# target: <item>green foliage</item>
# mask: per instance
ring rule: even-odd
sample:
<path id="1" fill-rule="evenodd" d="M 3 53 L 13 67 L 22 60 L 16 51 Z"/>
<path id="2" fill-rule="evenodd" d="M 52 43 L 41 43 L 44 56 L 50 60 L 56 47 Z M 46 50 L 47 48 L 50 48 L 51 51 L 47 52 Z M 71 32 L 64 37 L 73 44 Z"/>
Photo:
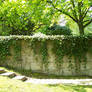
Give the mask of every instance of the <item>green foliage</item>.
<path id="1" fill-rule="evenodd" d="M 65 17 L 65 20 L 67 20 L 66 26 L 68 26 L 72 31 L 72 35 L 77 35 L 78 37 L 79 33 L 78 29 L 79 31 L 79 29 L 77 24 L 69 18 L 67 17 Z M 91 24 L 87 26 L 84 30 L 84 35 L 88 35 L 92 34 L 92 22 Z"/>
<path id="2" fill-rule="evenodd" d="M 42 57 L 42 63 L 46 68 L 46 70 L 48 70 L 47 67 L 49 63 L 48 56 L 47 41 L 45 40 L 44 40 L 40 42 L 41 44 L 40 52 Z"/>
<path id="3" fill-rule="evenodd" d="M 68 27 L 64 26 L 60 26 L 60 25 L 55 24 L 48 29 L 50 30 L 47 30 L 47 35 L 71 35 L 71 31 Z"/>
<path id="4" fill-rule="evenodd" d="M 38 0 L 27 0 L 29 1 L 21 0 L 7 0 L 3 1 L 0 5 L 0 24 L 1 24 L 0 26 L 2 27 L 2 31 L 1 31 L 0 35 L 11 35 L 9 34 L 16 35 L 30 35 L 34 33 L 32 32 L 34 32 L 40 28 L 44 26 L 44 27 L 48 25 L 48 26 L 50 25 L 54 15 L 54 12 L 52 10 L 52 8 L 48 7 L 46 7 L 46 3 L 42 1 Z M 52 11 L 53 12 L 53 16 L 52 13 Z"/>
<path id="5" fill-rule="evenodd" d="M 0 40 L 0 60 L 2 64 L 4 60 L 5 62 L 7 58 L 7 57 L 13 55 L 14 56 L 14 60 L 16 61 L 19 60 L 17 61 L 21 60 L 21 42 L 19 41 L 16 40 L 18 39 L 8 39 L 10 38 L 3 39 L 3 37 L 1 37 Z M 11 53 L 11 46 L 13 49 L 14 53 Z"/>
<path id="6" fill-rule="evenodd" d="M 17 39 L 12 41 L 12 45 L 14 50 L 14 55 L 13 53 L 14 59 L 15 62 L 17 59 L 17 61 L 21 61 L 22 60 L 21 57 L 21 40 L 16 41 L 18 40 Z"/>
<path id="7" fill-rule="evenodd" d="M 30 12 L 32 11 L 28 11 L 28 7 L 27 3 L 23 0 L 13 1 L 15 0 L 7 1 L 7 0 L 3 2 L 2 3 L 0 6 L 0 19 L 2 20 L 0 20 L 2 23 L 2 29 L 3 27 L 2 31 L 8 30 L 7 31 L 8 34 L 16 35 L 20 34 L 18 35 L 30 35 L 32 32 L 35 25 L 35 24 L 31 19 Z"/>
<path id="8" fill-rule="evenodd" d="M 10 46 L 10 42 L 7 40 L 0 40 L 0 60 L 6 60 L 4 59 L 8 56 L 6 55 L 10 55 L 9 46 Z"/>
<path id="9" fill-rule="evenodd" d="M 91 41 L 90 37 L 74 37 L 70 36 L 72 37 L 65 37 L 65 38 L 60 40 L 56 40 L 54 41 L 53 50 L 56 56 L 56 63 L 58 63 L 57 66 L 58 64 L 57 68 L 59 65 L 60 67 L 63 62 L 64 55 L 65 56 L 67 56 L 69 61 L 69 65 L 70 69 L 74 68 L 75 69 L 76 68 L 76 72 L 80 70 L 80 66 L 82 62 L 83 63 L 85 68 L 86 66 L 86 55 L 88 51 L 91 47 L 92 43 L 90 41 Z M 73 66 L 72 62 L 71 61 L 73 56 L 76 67 Z M 90 42 L 90 46 L 89 43 L 89 41 Z"/>
<path id="10" fill-rule="evenodd" d="M 67 15 L 69 17 L 78 24 L 79 28 L 79 29 L 83 31 L 85 27 L 89 25 L 92 21 L 92 18 L 90 17 L 92 14 L 91 8 L 92 4 L 91 0 L 61 0 L 63 1 L 58 0 L 54 0 L 53 2 L 50 0 L 3 0 L 5 1 L 0 1 L 0 32 L 1 30 L 0 35 L 11 35 L 9 34 L 16 35 L 29 35 L 33 34 L 36 30 L 45 31 L 42 33 L 46 33 L 46 29 L 47 31 L 48 27 L 50 27 L 53 22 L 55 22 L 60 15 L 63 14 Z M 60 32 L 56 32 L 54 33 L 61 34 L 61 30 Z M 69 34 L 69 30 L 68 33 L 65 33 L 65 31 L 62 33 L 65 34 Z M 84 33 L 82 32 L 80 31 L 80 33 Z M 66 30 L 65 27 L 64 29 Z M 47 3 L 48 2 L 50 3 Z M 52 31 L 51 32 L 52 34 Z"/>
<path id="11" fill-rule="evenodd" d="M 53 46 L 52 50 L 54 54 L 55 52 L 55 61 L 57 69 L 60 70 L 60 68 L 62 68 L 63 63 L 63 59 L 64 55 L 62 46 L 61 45 L 61 41 L 57 40 L 53 41 Z"/>
<path id="12" fill-rule="evenodd" d="M 34 58 L 36 55 L 40 55 L 42 59 L 41 62 L 42 60 L 41 64 L 42 62 L 42 69 L 44 64 L 45 67 L 47 67 L 48 63 L 49 63 L 48 60 L 48 54 L 47 43 L 46 39 L 43 39 L 39 40 L 38 38 L 34 38 L 34 39 L 29 40 L 29 45 L 33 50 L 34 54 Z M 31 43 L 31 44 L 30 45 L 30 43 Z M 37 59 L 37 58 L 36 57 L 36 59 Z M 46 69 L 47 69 L 48 68 L 46 68 Z"/>
<path id="13" fill-rule="evenodd" d="M 62 26 L 55 24 L 52 25 L 54 26 L 48 27 L 50 26 L 46 26 L 37 31 L 38 32 L 40 32 L 47 35 L 72 35 L 71 31 L 72 32 L 67 26 Z"/>
<path id="14" fill-rule="evenodd" d="M 92 1 L 90 0 L 43 0 L 47 2 L 47 4 L 49 4 L 52 8 L 53 6 L 53 8 L 57 13 L 57 11 L 67 16 L 73 20 L 73 21 L 77 23 L 79 29 L 80 35 L 84 35 L 84 30 L 88 25 L 92 23 L 92 8 L 91 10 L 92 6 Z"/>

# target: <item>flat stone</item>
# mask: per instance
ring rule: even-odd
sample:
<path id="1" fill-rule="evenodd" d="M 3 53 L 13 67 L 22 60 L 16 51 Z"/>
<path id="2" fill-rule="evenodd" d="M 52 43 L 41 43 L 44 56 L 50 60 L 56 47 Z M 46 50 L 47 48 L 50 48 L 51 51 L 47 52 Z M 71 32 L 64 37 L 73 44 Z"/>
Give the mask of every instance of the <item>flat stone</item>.
<path id="1" fill-rule="evenodd" d="M 4 69 L 0 69 L 0 74 L 7 72 L 4 70 Z"/>
<path id="2" fill-rule="evenodd" d="M 27 77 L 23 76 L 16 76 L 12 79 L 20 80 L 24 81 L 27 80 Z"/>
<path id="3" fill-rule="evenodd" d="M 11 77 L 15 77 L 17 75 L 15 73 L 11 72 L 8 72 L 0 74 L 2 76 Z"/>

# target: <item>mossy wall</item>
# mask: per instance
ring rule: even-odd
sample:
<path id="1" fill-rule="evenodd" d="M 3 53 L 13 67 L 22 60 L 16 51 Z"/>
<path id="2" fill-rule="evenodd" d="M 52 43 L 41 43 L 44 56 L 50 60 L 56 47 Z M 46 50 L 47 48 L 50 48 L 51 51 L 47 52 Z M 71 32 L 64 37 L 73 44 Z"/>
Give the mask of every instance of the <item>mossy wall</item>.
<path id="1" fill-rule="evenodd" d="M 34 71 L 35 72 L 39 72 L 43 73 L 60 75 L 67 76 L 75 76 L 84 75 L 92 76 L 92 37 L 90 36 L 81 36 L 83 37 L 75 36 L 38 36 L 39 37 L 31 36 L 3 36 L 1 37 L 0 38 L 0 66 L 9 66 L 15 68 L 30 70 Z"/>

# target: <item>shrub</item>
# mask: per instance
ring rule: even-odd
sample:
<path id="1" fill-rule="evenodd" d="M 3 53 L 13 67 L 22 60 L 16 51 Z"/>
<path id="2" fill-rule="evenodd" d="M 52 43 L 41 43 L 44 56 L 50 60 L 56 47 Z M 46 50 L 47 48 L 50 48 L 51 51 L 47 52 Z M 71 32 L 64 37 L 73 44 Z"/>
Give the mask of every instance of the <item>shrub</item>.
<path id="1" fill-rule="evenodd" d="M 49 35 L 71 35 L 71 31 L 68 27 L 64 26 L 59 26 L 61 25 L 54 24 L 54 25 L 48 28 L 49 29 L 46 34 Z"/>
<path id="2" fill-rule="evenodd" d="M 26 2 L 23 3 L 22 0 L 20 0 L 16 2 L 14 1 L 6 1 L 2 2 L 2 4 L 0 6 L 0 22 L 2 23 L 0 23 L 2 27 L 2 30 L 1 35 L 11 35 L 9 34 L 14 35 L 30 35 L 33 31 L 33 27 L 34 29 L 35 24 L 31 19 L 30 13 L 32 12 L 28 11 L 28 6 Z M 4 34 L 2 33 L 5 32 Z"/>

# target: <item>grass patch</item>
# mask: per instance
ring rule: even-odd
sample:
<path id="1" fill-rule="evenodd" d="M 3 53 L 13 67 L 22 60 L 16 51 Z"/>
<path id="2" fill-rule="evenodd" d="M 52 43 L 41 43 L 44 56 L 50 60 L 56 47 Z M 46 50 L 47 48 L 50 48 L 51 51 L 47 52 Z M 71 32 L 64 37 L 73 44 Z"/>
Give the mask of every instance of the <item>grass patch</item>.
<path id="1" fill-rule="evenodd" d="M 73 86 L 75 85 L 70 86 L 66 85 L 68 86 L 62 85 L 43 85 L 31 84 L 19 81 L 20 80 L 15 80 L 0 76 L 0 92 L 92 92 L 92 86 Z"/>

